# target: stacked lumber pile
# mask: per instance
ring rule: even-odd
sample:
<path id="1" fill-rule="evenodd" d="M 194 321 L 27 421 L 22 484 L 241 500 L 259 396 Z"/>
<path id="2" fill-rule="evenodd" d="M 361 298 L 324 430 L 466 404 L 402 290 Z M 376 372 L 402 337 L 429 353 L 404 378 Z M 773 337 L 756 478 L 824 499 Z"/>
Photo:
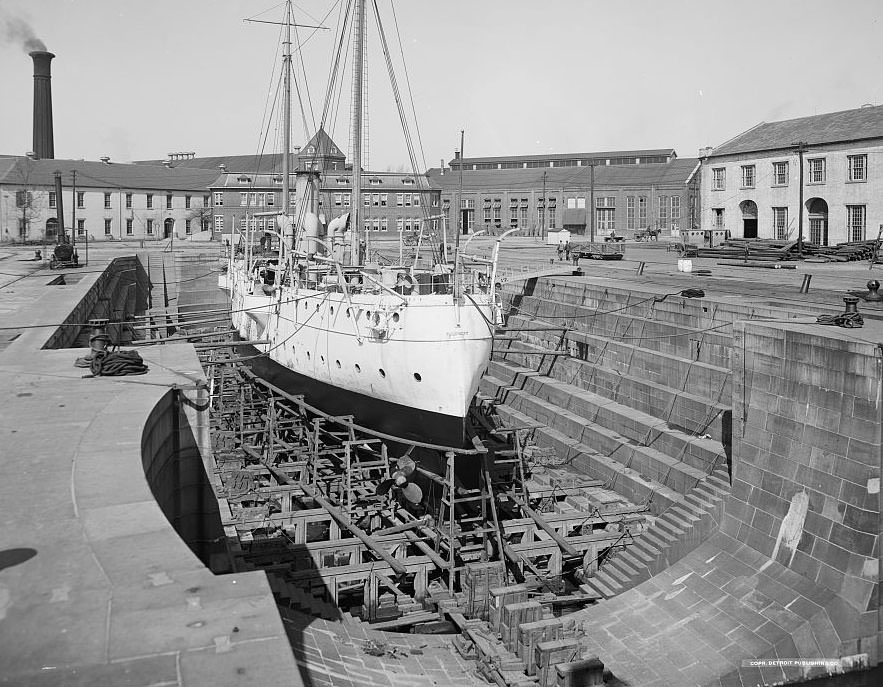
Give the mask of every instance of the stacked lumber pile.
<path id="1" fill-rule="evenodd" d="M 696 256 L 728 260 L 745 260 L 757 262 L 775 262 L 799 259 L 799 249 L 797 240 L 753 239 L 731 238 L 714 248 L 699 247 L 696 252 Z M 804 257 L 820 261 L 832 261 L 843 262 L 857 260 L 868 260 L 873 256 L 876 249 L 876 240 L 839 243 L 834 246 L 821 246 L 804 240 L 802 249 Z"/>

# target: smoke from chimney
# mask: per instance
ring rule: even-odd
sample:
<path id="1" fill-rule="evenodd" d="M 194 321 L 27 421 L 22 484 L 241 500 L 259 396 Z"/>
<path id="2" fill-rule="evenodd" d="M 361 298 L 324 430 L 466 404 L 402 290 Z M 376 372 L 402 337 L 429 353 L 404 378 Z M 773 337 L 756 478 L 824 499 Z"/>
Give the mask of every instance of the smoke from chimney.
<path id="1" fill-rule="evenodd" d="M 0 6 L 0 41 L 20 45 L 25 52 L 38 51 L 45 51 L 46 47 L 42 40 L 36 37 L 36 33 L 27 21 L 20 17 L 11 15 Z"/>
<path id="2" fill-rule="evenodd" d="M 40 159 L 54 159 L 54 143 L 52 109 L 51 82 L 51 71 L 50 62 L 56 56 L 52 53 L 43 51 L 33 51 L 29 53 L 33 61 L 34 67 L 33 141 L 33 150 Z"/>

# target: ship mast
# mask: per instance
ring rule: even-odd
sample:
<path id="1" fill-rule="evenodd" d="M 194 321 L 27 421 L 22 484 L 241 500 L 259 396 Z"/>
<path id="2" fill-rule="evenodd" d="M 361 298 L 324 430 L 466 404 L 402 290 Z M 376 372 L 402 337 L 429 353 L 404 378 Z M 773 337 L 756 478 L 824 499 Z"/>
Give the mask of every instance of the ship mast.
<path id="1" fill-rule="evenodd" d="M 362 110 L 363 88 L 362 84 L 364 47 L 364 14 L 365 0 L 356 0 L 354 12 L 354 40 L 353 91 L 354 100 L 352 109 L 353 117 L 352 127 L 353 131 L 353 178 L 351 221 L 352 242 L 351 249 L 351 265 L 359 264 L 359 248 L 362 226 L 361 165 L 362 159 Z"/>
<path id="2" fill-rule="evenodd" d="M 283 43 L 284 94 L 283 101 L 284 124 L 282 173 L 283 177 L 282 184 L 282 197 L 283 219 L 282 226 L 284 239 L 280 244 L 280 260 L 282 256 L 282 248 L 281 243 L 288 241 L 288 250 L 294 250 L 294 223 L 291 216 L 290 199 L 290 155 L 291 143 L 290 138 L 291 120 L 291 3 L 290 0 L 286 3 L 285 26 L 285 39 Z"/>

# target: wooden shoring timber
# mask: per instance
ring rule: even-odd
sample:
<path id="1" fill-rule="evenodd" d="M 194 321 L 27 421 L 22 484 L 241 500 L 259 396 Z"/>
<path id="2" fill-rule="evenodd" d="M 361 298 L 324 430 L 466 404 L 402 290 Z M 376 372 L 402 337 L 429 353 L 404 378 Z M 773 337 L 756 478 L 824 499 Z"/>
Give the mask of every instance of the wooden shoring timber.
<path id="1" fill-rule="evenodd" d="M 560 513 L 546 513 L 542 516 L 547 525 L 555 529 L 566 531 L 583 526 L 603 525 L 620 522 L 631 519 L 630 516 L 639 515 L 644 510 L 636 510 L 622 509 L 623 512 L 597 514 L 578 511 L 571 511 Z M 505 527 L 507 535 L 533 532 L 537 531 L 537 522 L 531 518 L 516 518 L 506 520 Z M 568 536 L 567 541 L 571 542 L 572 538 Z"/>
<path id="2" fill-rule="evenodd" d="M 366 533 L 358 527 L 350 522 L 348 517 L 323 497 L 319 495 L 317 490 L 307 485 L 303 485 L 304 491 L 318 503 L 324 507 L 340 525 L 346 528 L 366 544 L 374 553 L 380 557 L 399 575 L 405 574 L 406 568 L 401 562 L 391 556 L 378 544 L 377 540 Z"/>
<path id="3" fill-rule="evenodd" d="M 404 573 L 398 573 L 388 563 L 375 561 L 342 566 L 335 566 L 304 570 L 291 570 L 291 564 L 278 564 L 265 569 L 278 571 L 287 570 L 287 578 L 295 582 L 299 581 L 320 578 L 324 581 L 346 582 L 363 581 L 367 579 L 374 573 L 379 572 L 386 575 L 393 573 L 397 574 L 413 574 L 434 569 L 436 565 L 426 556 L 412 556 L 400 563 Z"/>
<path id="4" fill-rule="evenodd" d="M 574 556 L 578 555 L 576 549 L 548 523 L 540 514 L 535 511 L 513 491 L 508 491 L 507 496 L 512 500 L 544 531 L 549 535 L 568 556 Z"/>

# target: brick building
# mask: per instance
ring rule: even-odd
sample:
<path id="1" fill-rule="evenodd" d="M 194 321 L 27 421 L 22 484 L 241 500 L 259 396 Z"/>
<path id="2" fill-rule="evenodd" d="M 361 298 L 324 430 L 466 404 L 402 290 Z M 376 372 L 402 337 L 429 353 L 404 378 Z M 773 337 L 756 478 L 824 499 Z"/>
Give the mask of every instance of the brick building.
<path id="1" fill-rule="evenodd" d="M 459 197 L 462 171 L 462 192 L 460 225 L 466 233 L 481 230 L 494 233 L 512 228 L 521 229 L 521 235 L 541 236 L 550 231 L 566 229 L 577 235 L 625 234 L 647 228 L 659 228 L 668 236 L 677 236 L 694 225 L 694 217 L 698 217 L 698 160 L 679 159 L 673 149 L 596 153 L 474 158 L 454 158 L 448 167 L 431 169 L 427 173 L 432 183 L 440 188 L 442 213 L 451 226 L 459 219 L 450 212 Z"/>
<path id="2" fill-rule="evenodd" d="M 0 243 L 55 240 L 58 224 L 58 207 L 54 173 L 60 172 L 62 181 L 62 205 L 66 233 L 80 239 L 99 240 L 184 238 L 199 235 L 210 238 L 211 198 L 208 190 L 218 172 L 158 165 L 113 164 L 106 157 L 101 162 L 78 160 L 44 159 L 17 156 L 0 158 Z"/>
<path id="3" fill-rule="evenodd" d="M 714 149 L 706 149 L 702 159 L 701 190 L 701 227 L 741 237 L 796 239 L 802 225 L 804 239 L 822 245 L 877 238 L 876 228 L 883 220 L 883 106 L 861 108 L 757 125 Z"/>

